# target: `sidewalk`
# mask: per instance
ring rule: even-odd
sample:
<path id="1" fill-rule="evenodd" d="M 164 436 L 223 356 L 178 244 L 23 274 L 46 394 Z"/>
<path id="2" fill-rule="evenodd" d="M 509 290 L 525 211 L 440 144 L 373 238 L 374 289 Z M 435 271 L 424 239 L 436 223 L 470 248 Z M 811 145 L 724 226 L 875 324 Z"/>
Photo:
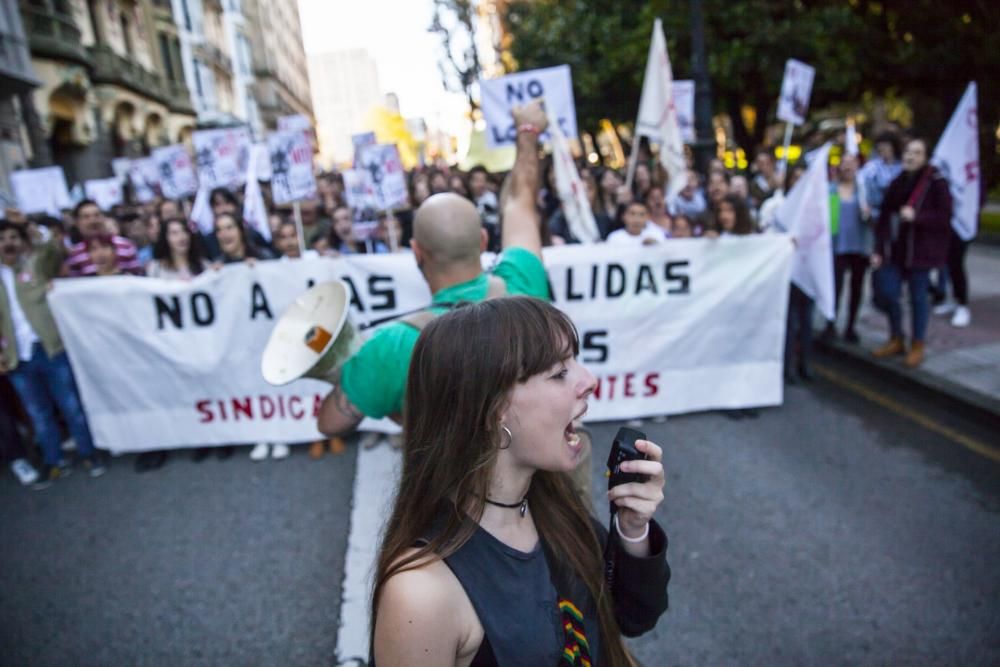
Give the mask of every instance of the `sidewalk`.
<path id="1" fill-rule="evenodd" d="M 901 359 L 875 360 L 870 351 L 888 340 L 887 318 L 872 306 L 870 279 L 866 279 L 865 294 L 856 329 L 861 339 L 860 345 L 851 345 L 839 338 L 831 343 L 817 342 L 819 348 L 873 365 L 932 390 L 944 393 L 954 399 L 1000 416 L 1000 247 L 975 242 L 969 247 L 966 264 L 969 275 L 972 324 L 964 330 L 950 327 L 950 316 L 931 316 L 926 345 L 927 359 L 919 369 L 911 370 L 904 367 Z M 846 319 L 846 304 L 842 303 L 837 329 L 842 334 Z M 904 331 L 910 330 L 909 309 L 904 296 Z"/>

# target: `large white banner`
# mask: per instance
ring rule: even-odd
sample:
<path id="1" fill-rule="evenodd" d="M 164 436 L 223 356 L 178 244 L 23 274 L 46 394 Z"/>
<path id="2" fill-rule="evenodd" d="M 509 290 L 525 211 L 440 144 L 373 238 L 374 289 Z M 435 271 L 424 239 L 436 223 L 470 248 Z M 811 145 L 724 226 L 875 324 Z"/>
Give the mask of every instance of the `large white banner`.
<path id="1" fill-rule="evenodd" d="M 410 254 L 258 262 L 254 267 L 240 264 L 209 272 L 188 283 L 129 277 L 58 281 L 49 298 L 67 348 L 97 444 L 115 451 L 266 441 L 299 442 L 316 438 L 315 413 L 329 386 L 315 380 L 301 380 L 281 388 L 270 387 L 260 375 L 260 356 L 278 315 L 311 284 L 340 277 L 352 288 L 352 319 L 361 324 L 429 304 L 430 294 Z M 747 238 L 681 239 L 651 247 L 569 246 L 546 248 L 545 257 L 556 305 L 572 316 L 581 334 L 581 359 L 600 381 L 587 417 L 596 421 L 724 408 L 776 405 L 782 402 L 782 357 L 792 244 L 787 236 L 770 235 Z"/>
<path id="2" fill-rule="evenodd" d="M 578 134 L 570 68 L 568 64 L 555 67 L 525 71 L 490 80 L 480 81 L 482 110 L 487 126 L 488 147 L 493 148 L 515 146 L 517 131 L 511 113 L 513 107 L 524 105 L 538 98 L 544 99 L 548 111 L 557 121 L 565 136 L 574 140 Z M 541 134 L 542 141 L 548 141 L 548 134 Z"/>
<path id="3" fill-rule="evenodd" d="M 236 128 L 195 131 L 192 136 L 199 181 L 202 187 L 210 189 L 218 187 L 237 187 L 245 182 L 250 151 L 252 143 L 249 131 L 245 126 Z"/>
<path id="4" fill-rule="evenodd" d="M 976 236 L 981 202 L 981 175 L 979 165 L 979 145 L 976 82 L 970 82 L 939 141 L 933 153 L 932 163 L 948 178 L 953 201 L 952 227 L 964 241 L 970 241 Z"/>
<path id="5" fill-rule="evenodd" d="M 195 194 L 198 189 L 198 181 L 192 160 L 184 144 L 175 144 L 152 149 L 152 156 L 157 165 L 160 179 L 160 185 L 163 196 L 169 199 L 177 199 Z"/>
<path id="6" fill-rule="evenodd" d="M 274 202 L 280 206 L 298 200 L 316 198 L 317 186 L 313 171 L 312 152 L 309 129 L 274 132 L 268 138 L 268 148 L 270 156 L 272 193 Z"/>
<path id="7" fill-rule="evenodd" d="M 777 118 L 782 121 L 801 126 L 805 121 L 808 110 L 815 73 L 815 68 L 794 59 L 789 59 L 786 64 L 778 105 Z"/>

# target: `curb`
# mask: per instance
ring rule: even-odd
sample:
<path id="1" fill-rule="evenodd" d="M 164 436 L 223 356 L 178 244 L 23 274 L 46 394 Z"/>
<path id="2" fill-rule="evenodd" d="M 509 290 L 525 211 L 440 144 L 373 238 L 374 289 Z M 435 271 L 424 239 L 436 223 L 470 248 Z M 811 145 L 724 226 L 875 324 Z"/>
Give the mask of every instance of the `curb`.
<path id="1" fill-rule="evenodd" d="M 827 356 L 870 371 L 875 371 L 899 385 L 903 385 L 950 404 L 957 408 L 1000 426 L 1000 400 L 978 391 L 960 385 L 950 380 L 920 369 L 907 369 L 895 360 L 883 360 L 874 358 L 869 350 L 861 345 L 853 345 L 838 341 L 822 341 L 818 331 L 813 341 L 815 348 Z"/>

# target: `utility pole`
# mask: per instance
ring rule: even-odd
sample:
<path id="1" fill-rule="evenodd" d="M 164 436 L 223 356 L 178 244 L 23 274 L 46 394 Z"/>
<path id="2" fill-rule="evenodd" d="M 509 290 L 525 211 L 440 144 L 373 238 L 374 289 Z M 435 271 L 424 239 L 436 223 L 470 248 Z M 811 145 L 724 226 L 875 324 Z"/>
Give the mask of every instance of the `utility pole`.
<path id="1" fill-rule="evenodd" d="M 692 68 L 695 85 L 695 118 L 696 140 L 693 146 L 696 170 L 703 175 L 707 173 L 709 163 L 716 156 L 716 144 L 712 122 L 711 97 L 711 89 L 705 52 L 704 23 L 702 0 L 690 0 L 690 25 L 692 44 Z"/>

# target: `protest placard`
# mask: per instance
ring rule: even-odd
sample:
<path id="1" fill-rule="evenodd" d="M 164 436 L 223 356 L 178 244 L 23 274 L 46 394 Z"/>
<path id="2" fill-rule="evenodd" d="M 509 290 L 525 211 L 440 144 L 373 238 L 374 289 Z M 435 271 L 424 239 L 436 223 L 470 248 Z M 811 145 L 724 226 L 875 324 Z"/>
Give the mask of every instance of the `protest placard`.
<path id="1" fill-rule="evenodd" d="M 153 157 L 143 157 L 130 160 L 128 176 L 133 188 L 135 198 L 138 202 L 145 203 L 152 201 L 156 196 L 160 177 L 158 164 Z"/>
<path id="2" fill-rule="evenodd" d="M 797 126 L 804 123 L 807 114 L 815 73 L 815 68 L 794 59 L 789 59 L 786 64 L 778 106 L 777 119 Z"/>
<path id="3" fill-rule="evenodd" d="M 345 199 L 349 207 L 355 210 L 376 209 L 377 205 L 370 173 L 362 169 L 353 169 L 342 172 Z"/>
<path id="4" fill-rule="evenodd" d="M 375 208 L 385 210 L 402 205 L 407 201 L 408 193 L 406 178 L 397 147 L 393 144 L 377 144 L 364 147 L 361 151 L 359 157 L 360 162 L 359 168 L 368 172 L 374 196 Z"/>
<path id="5" fill-rule="evenodd" d="M 359 163 L 359 154 L 362 149 L 368 146 L 377 144 L 376 134 L 373 132 L 356 133 L 352 135 L 353 159 L 353 164 L 356 168 Z"/>
<path id="6" fill-rule="evenodd" d="M 676 109 L 677 119 L 683 141 L 690 144 L 694 142 L 696 137 L 694 109 L 695 93 L 695 82 L 691 80 L 678 80 L 673 82 L 673 101 Z"/>
<path id="7" fill-rule="evenodd" d="M 156 163 L 159 175 L 160 185 L 163 196 L 170 199 L 175 199 L 192 195 L 197 192 L 198 182 L 193 163 L 184 145 L 176 144 L 153 149 L 152 154 L 153 159 Z"/>
<path id="8" fill-rule="evenodd" d="M 199 181 L 202 186 L 211 189 L 218 187 L 234 188 L 245 183 L 252 141 L 249 130 L 245 127 L 223 129 L 195 131 L 192 136 Z"/>
<path id="9" fill-rule="evenodd" d="M 277 119 L 277 130 L 281 132 L 301 130 L 310 131 L 312 127 L 309 117 L 303 114 L 294 114 L 290 115 L 282 116 Z"/>
<path id="10" fill-rule="evenodd" d="M 251 145 L 248 166 L 248 180 L 251 176 L 259 181 L 270 181 L 272 177 L 271 158 L 267 142 L 256 142 Z"/>
<path id="11" fill-rule="evenodd" d="M 95 201 L 102 211 L 108 211 L 114 206 L 122 203 L 123 199 L 123 190 L 121 181 L 116 177 L 109 178 L 89 180 L 84 183 L 84 189 L 86 198 Z"/>
<path id="12" fill-rule="evenodd" d="M 308 129 L 272 133 L 268 138 L 268 148 L 270 156 L 272 196 L 275 204 L 282 205 L 296 201 L 315 197 L 317 188 L 313 169 L 311 144 Z"/>
<path id="13" fill-rule="evenodd" d="M 128 178 L 131 161 L 131 159 L 126 157 L 120 157 L 111 159 L 111 164 L 113 175 L 123 181 Z"/>
<path id="14" fill-rule="evenodd" d="M 47 213 L 57 217 L 62 209 L 72 208 L 72 204 L 63 169 L 59 166 L 16 171 L 11 174 L 10 181 L 18 207 L 24 214 L 41 213 Z"/>
<path id="15" fill-rule="evenodd" d="M 567 64 L 554 67 L 520 72 L 495 79 L 480 82 L 483 115 L 487 124 L 487 140 L 490 148 L 515 146 L 517 131 L 511 115 L 512 108 L 526 104 L 535 99 L 543 98 L 551 116 L 557 120 L 564 135 L 572 141 L 578 134 L 570 68 Z M 548 141 L 548 133 L 542 133 L 542 141 Z"/>

